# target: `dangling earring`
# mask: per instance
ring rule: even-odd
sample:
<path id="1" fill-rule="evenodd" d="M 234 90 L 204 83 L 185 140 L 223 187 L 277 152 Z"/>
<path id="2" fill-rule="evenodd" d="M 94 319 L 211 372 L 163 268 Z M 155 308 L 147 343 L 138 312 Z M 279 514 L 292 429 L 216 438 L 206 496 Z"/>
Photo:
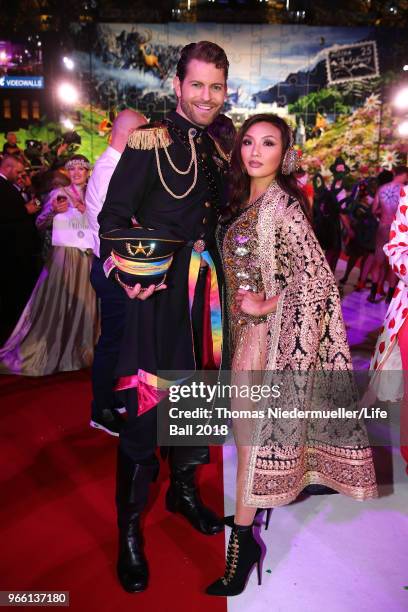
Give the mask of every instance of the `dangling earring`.
<path id="1" fill-rule="evenodd" d="M 298 166 L 298 156 L 296 151 L 293 146 L 293 138 L 292 131 L 290 131 L 290 136 L 288 149 L 286 151 L 282 163 L 282 168 L 281 170 L 283 175 L 289 175 L 296 171 Z"/>

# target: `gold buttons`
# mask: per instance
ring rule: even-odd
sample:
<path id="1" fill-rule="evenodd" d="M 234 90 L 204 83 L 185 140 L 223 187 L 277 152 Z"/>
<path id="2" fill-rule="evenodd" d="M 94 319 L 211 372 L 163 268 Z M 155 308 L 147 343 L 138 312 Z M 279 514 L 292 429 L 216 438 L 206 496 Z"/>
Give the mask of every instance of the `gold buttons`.
<path id="1" fill-rule="evenodd" d="M 207 223 L 207 218 L 203 218 L 202 223 L 205 224 Z"/>
<path id="2" fill-rule="evenodd" d="M 207 201 L 206 201 L 204 205 L 206 208 L 210 208 L 211 207 L 211 203 Z"/>
<path id="3" fill-rule="evenodd" d="M 202 139 L 200 135 L 196 140 L 197 145 L 198 144 L 201 144 L 202 143 Z"/>
<path id="4" fill-rule="evenodd" d="M 207 158 L 207 154 L 206 152 L 202 152 L 201 156 L 203 157 L 201 158 L 205 160 Z"/>

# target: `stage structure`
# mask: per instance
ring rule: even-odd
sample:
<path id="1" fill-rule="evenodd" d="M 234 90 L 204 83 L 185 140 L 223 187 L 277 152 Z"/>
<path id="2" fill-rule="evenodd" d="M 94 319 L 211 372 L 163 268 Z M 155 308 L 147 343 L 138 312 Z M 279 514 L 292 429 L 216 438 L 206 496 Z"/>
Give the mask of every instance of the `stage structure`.
<path id="1" fill-rule="evenodd" d="M 230 60 L 229 92 L 225 110 L 238 127 L 249 115 L 259 112 L 273 112 L 287 118 L 296 131 L 296 143 L 303 153 L 303 164 L 310 169 L 325 174 L 337 155 L 341 153 L 355 174 L 374 172 L 380 167 L 389 167 L 405 160 L 408 147 L 408 139 L 397 132 L 398 117 L 393 114 L 390 99 L 408 78 L 408 71 L 402 70 L 406 60 L 407 32 L 399 29 L 314 27 L 297 25 L 249 25 L 198 23 L 138 24 L 102 24 L 93 25 L 71 24 L 75 51 L 71 55 L 75 65 L 72 77 L 80 92 L 80 101 L 70 114 L 75 129 L 81 133 L 86 151 L 94 160 L 105 147 L 113 114 L 126 107 L 138 109 L 152 119 L 161 119 L 175 104 L 172 82 L 180 49 L 191 41 L 211 40 L 224 47 Z"/>

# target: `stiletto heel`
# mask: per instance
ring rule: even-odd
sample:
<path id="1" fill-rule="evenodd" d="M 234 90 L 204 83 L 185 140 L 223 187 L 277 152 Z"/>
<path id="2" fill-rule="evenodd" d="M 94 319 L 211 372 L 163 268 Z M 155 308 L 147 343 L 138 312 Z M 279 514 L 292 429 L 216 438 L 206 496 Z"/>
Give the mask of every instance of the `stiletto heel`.
<path id="1" fill-rule="evenodd" d="M 254 538 L 252 530 L 252 525 L 248 526 L 244 526 L 234 525 L 229 539 L 226 562 L 226 567 L 224 575 L 213 583 L 206 589 L 206 593 L 210 595 L 221 596 L 232 596 L 239 595 L 245 589 L 248 578 L 255 565 L 257 565 L 258 584 L 261 585 L 261 568 L 260 563 L 262 551 L 261 547 Z"/>
<path id="2" fill-rule="evenodd" d="M 267 507 L 266 518 L 265 530 L 267 530 L 269 525 L 272 509 Z"/>
<path id="3" fill-rule="evenodd" d="M 262 581 L 261 566 L 261 562 L 262 561 L 258 560 L 257 565 L 258 584 L 259 585 L 261 585 Z"/>

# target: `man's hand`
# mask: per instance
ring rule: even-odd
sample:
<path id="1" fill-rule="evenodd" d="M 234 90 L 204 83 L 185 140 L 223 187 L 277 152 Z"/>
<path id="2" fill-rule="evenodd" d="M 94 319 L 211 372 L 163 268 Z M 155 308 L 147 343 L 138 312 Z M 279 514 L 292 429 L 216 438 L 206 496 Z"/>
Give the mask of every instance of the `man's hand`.
<path id="1" fill-rule="evenodd" d="M 66 143 L 62 143 L 57 149 L 57 156 L 59 156 L 63 154 L 67 150 L 69 145 Z"/>
<path id="2" fill-rule="evenodd" d="M 27 211 L 27 213 L 31 215 L 39 212 L 39 208 L 35 202 L 34 200 L 31 200 L 25 204 L 25 207 Z"/>
<path id="3" fill-rule="evenodd" d="M 139 299 L 143 301 L 149 298 L 154 292 L 162 290 L 168 288 L 164 284 L 157 287 L 153 284 L 146 288 L 142 288 L 141 284 L 137 283 L 132 290 L 124 287 L 127 294 L 130 299 L 135 299 L 135 298 Z"/>

